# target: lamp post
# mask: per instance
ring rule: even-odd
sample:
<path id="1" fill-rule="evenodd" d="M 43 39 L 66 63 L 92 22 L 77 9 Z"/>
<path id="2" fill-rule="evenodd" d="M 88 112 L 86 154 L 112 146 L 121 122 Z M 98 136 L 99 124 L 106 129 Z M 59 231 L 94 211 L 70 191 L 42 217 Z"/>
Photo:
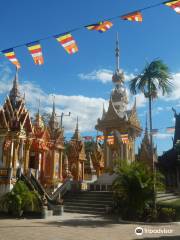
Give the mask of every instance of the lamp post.
<path id="1" fill-rule="evenodd" d="M 61 128 L 62 128 L 63 120 L 64 115 L 66 118 L 66 116 L 70 117 L 71 113 L 70 111 L 68 114 L 64 114 L 63 111 L 60 116 L 56 116 L 61 118 L 60 123 Z"/>

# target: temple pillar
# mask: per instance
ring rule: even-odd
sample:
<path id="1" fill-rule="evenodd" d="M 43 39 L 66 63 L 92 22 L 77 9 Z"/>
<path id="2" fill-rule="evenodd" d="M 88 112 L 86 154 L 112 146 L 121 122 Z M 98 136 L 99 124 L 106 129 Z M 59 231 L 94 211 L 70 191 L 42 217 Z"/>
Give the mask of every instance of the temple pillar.
<path id="1" fill-rule="evenodd" d="M 128 144 L 126 143 L 124 144 L 125 154 L 125 161 L 129 162 L 128 155 Z"/>
<path id="2" fill-rule="evenodd" d="M 123 143 L 121 141 L 120 148 L 120 160 L 123 161 L 124 159 L 124 158 L 123 151 L 124 153 L 123 147 Z"/>
<path id="3" fill-rule="evenodd" d="M 21 166 L 19 166 L 21 169 L 22 171 L 24 167 L 24 160 L 23 162 L 24 154 L 24 140 L 22 139 L 20 139 L 19 152 L 19 165 Z"/>
<path id="4" fill-rule="evenodd" d="M 79 163 L 80 165 L 79 160 L 77 160 L 77 169 L 76 174 L 78 182 L 80 180 L 79 178 L 79 174 L 80 170 L 79 172 L 80 168 Z"/>
<path id="5" fill-rule="evenodd" d="M 82 180 L 84 180 L 84 160 L 82 163 Z"/>
<path id="6" fill-rule="evenodd" d="M 30 150 L 31 142 L 26 142 L 25 146 L 24 161 L 24 170 L 27 174 L 29 167 L 29 154 Z"/>
<path id="7" fill-rule="evenodd" d="M 106 169 L 107 167 L 107 140 L 105 137 L 104 142 L 104 159 L 105 165 L 104 163 Z"/>
<path id="8" fill-rule="evenodd" d="M 5 166 L 3 160 L 3 147 L 4 141 L 4 137 L 2 138 L 1 136 L 0 141 L 0 167 L 1 167 Z"/>
<path id="9" fill-rule="evenodd" d="M 59 177 L 61 181 L 62 179 L 63 168 L 62 163 L 62 150 L 60 150 L 59 153 Z"/>
<path id="10" fill-rule="evenodd" d="M 11 143 L 10 153 L 9 160 L 9 166 L 11 169 L 14 165 L 13 159 L 14 153 L 14 140 L 12 140 Z"/>

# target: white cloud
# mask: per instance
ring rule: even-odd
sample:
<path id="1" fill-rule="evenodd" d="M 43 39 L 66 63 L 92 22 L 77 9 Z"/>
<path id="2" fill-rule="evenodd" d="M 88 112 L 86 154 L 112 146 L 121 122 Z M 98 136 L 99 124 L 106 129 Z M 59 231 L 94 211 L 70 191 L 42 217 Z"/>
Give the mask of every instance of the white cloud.
<path id="1" fill-rule="evenodd" d="M 135 96 L 136 98 L 137 107 L 144 107 L 147 101 L 147 99 L 143 96 L 145 95 L 141 93 L 139 94 L 138 94 Z"/>
<path id="2" fill-rule="evenodd" d="M 58 94 L 54 94 L 55 98 L 56 107 L 56 111 L 58 116 L 63 112 L 67 115 L 70 111 L 72 116 L 68 117 L 64 117 L 63 122 L 66 131 L 74 131 L 76 125 L 76 121 L 77 115 L 79 118 L 79 127 L 81 131 L 93 131 L 96 124 L 98 118 L 101 116 L 102 112 L 103 104 L 104 104 L 107 110 L 108 105 L 108 101 L 102 98 L 92 98 L 80 95 L 69 96 L 65 95 Z M 22 95 L 25 93 L 26 106 L 30 111 L 33 115 L 37 110 L 38 106 L 38 102 L 39 98 L 41 102 L 41 111 L 45 111 L 50 112 L 52 111 L 52 101 L 53 99 L 52 94 L 48 94 L 40 88 L 41 87 L 31 82 L 25 82 L 19 81 L 21 82 L 20 87 L 20 91 Z M 12 78 L 10 72 L 4 71 L 0 78 L 0 89 L 1 93 L 8 93 L 12 86 Z M 59 120 L 60 122 L 60 117 Z"/>
<path id="3" fill-rule="evenodd" d="M 160 95 L 159 93 L 160 98 L 166 101 L 180 100 L 180 72 L 176 72 L 178 73 L 173 73 L 172 76 L 173 79 L 171 80 L 173 84 L 173 88 L 171 93 L 170 95 L 162 96 L 161 92 Z"/>
<path id="4" fill-rule="evenodd" d="M 112 80 L 113 71 L 112 70 L 104 69 L 99 69 L 101 70 L 96 70 L 86 74 L 82 73 L 81 72 L 78 76 L 83 80 L 96 80 L 101 82 L 105 84 L 106 83 L 111 82 Z"/>
<path id="5" fill-rule="evenodd" d="M 109 69 L 98 69 L 100 70 L 95 70 L 91 72 L 86 74 L 84 73 L 82 73 L 78 74 L 79 78 L 83 80 L 94 80 L 102 82 L 104 84 L 111 82 L 112 80 L 113 71 Z M 133 73 L 129 73 L 125 72 L 124 71 L 125 81 L 128 81 L 132 79 L 133 77 L 134 79 L 134 75 Z"/>
<path id="6" fill-rule="evenodd" d="M 173 134 L 163 133 L 158 133 L 153 136 L 158 139 L 163 139 L 172 138 L 173 136 Z"/>

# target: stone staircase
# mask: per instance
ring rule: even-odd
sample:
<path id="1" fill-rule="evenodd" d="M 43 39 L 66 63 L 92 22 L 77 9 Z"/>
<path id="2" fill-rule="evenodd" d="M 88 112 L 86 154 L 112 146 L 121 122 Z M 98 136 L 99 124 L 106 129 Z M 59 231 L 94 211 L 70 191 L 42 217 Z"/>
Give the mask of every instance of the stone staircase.
<path id="1" fill-rule="evenodd" d="M 180 196 L 172 192 L 168 193 L 163 192 L 159 192 L 158 194 L 157 192 L 157 199 L 156 197 L 158 203 L 159 202 L 163 202 L 174 201 L 180 199 Z"/>
<path id="2" fill-rule="evenodd" d="M 107 208 L 112 206 L 113 203 L 112 192 L 94 191 L 82 191 L 78 193 L 69 193 L 64 196 L 64 212 L 80 213 L 89 214 L 104 214 L 107 210 Z"/>

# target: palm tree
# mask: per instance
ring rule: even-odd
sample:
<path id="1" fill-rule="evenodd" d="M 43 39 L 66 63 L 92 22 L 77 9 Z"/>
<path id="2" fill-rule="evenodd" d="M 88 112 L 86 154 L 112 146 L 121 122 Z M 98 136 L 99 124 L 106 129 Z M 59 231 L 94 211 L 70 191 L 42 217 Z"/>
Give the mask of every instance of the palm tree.
<path id="1" fill-rule="evenodd" d="M 150 138 L 151 148 L 152 146 L 152 100 L 156 99 L 158 96 L 159 89 L 162 93 L 162 95 L 169 94 L 171 91 L 173 86 L 170 80 L 172 78 L 167 65 L 163 63 L 163 61 L 159 59 L 157 59 L 146 65 L 142 72 L 135 77 L 135 78 L 130 81 L 130 92 L 133 94 L 137 94 L 138 92 L 142 92 L 147 99 L 148 97 L 149 103 L 149 120 Z"/>
<path id="2" fill-rule="evenodd" d="M 155 169 L 153 157 L 153 149 L 152 128 L 152 100 L 156 99 L 158 96 L 159 89 L 164 97 L 165 94 L 169 94 L 172 90 L 172 86 L 173 86 L 170 80 L 172 77 L 169 71 L 169 69 L 167 65 L 161 60 L 157 59 L 146 65 L 142 72 L 135 77 L 135 78 L 130 81 L 130 92 L 133 94 L 138 94 L 136 93 L 141 92 L 144 94 L 145 98 L 148 98 L 149 104 L 149 121 L 150 137 L 151 153 L 153 168 L 154 173 Z M 154 194 L 155 192 L 155 179 L 154 181 Z"/>

